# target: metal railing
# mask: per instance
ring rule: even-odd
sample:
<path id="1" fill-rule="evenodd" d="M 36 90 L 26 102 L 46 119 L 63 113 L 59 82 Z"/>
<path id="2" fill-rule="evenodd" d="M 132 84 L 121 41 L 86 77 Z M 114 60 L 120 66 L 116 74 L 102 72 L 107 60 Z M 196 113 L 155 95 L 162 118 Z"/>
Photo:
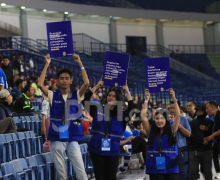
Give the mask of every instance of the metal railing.
<path id="1" fill-rule="evenodd" d="M 213 53 L 220 54 L 220 45 L 169 45 L 168 48 L 169 48 L 171 52 L 169 53 L 179 54 L 183 54 L 181 53 L 187 54 L 185 53 L 190 54 L 198 54 Z"/>

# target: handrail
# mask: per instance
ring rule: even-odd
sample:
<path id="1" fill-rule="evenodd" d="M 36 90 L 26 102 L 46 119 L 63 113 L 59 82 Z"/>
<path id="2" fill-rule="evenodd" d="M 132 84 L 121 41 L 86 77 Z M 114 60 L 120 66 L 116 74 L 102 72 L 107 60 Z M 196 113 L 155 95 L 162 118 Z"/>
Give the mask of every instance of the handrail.
<path id="1" fill-rule="evenodd" d="M 172 53 L 179 54 L 184 53 L 193 54 L 197 54 L 214 53 L 219 54 L 220 52 L 220 45 L 170 45 L 168 46 Z"/>

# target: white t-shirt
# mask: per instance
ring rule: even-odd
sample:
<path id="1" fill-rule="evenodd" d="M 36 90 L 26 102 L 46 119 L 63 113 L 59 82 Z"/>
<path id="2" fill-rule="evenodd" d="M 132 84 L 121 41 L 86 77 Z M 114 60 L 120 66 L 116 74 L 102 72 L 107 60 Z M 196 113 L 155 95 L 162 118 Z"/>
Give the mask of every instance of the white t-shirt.
<path id="1" fill-rule="evenodd" d="M 50 106 L 48 100 L 46 100 L 44 99 L 42 103 L 42 109 L 41 114 L 46 116 L 46 120 L 48 118 L 50 118 Z"/>

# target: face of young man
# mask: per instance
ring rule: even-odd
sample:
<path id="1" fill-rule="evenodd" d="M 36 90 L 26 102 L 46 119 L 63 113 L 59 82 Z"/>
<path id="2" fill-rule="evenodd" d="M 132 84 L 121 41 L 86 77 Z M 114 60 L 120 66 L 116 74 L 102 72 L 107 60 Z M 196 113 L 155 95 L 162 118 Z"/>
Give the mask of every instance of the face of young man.
<path id="1" fill-rule="evenodd" d="M 58 86 L 62 89 L 66 89 L 70 88 L 70 87 L 72 83 L 72 79 L 68 73 L 64 73 L 60 74 L 60 75 L 57 82 Z"/>

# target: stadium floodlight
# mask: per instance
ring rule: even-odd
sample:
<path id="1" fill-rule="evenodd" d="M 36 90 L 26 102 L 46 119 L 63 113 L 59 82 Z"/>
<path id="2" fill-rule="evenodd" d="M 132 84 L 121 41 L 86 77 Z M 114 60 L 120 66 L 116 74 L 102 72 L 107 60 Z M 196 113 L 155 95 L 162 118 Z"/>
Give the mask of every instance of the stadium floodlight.
<path id="1" fill-rule="evenodd" d="M 6 3 L 1 3 L 0 5 L 1 7 L 5 7 L 6 5 Z"/>
<path id="2" fill-rule="evenodd" d="M 19 8 L 23 10 L 27 8 L 25 6 L 21 6 L 21 7 Z"/>
<path id="3" fill-rule="evenodd" d="M 66 11 L 66 12 L 63 13 L 66 15 L 70 14 Z"/>
<path id="4" fill-rule="evenodd" d="M 47 12 L 47 9 L 43 9 L 43 12 Z"/>

